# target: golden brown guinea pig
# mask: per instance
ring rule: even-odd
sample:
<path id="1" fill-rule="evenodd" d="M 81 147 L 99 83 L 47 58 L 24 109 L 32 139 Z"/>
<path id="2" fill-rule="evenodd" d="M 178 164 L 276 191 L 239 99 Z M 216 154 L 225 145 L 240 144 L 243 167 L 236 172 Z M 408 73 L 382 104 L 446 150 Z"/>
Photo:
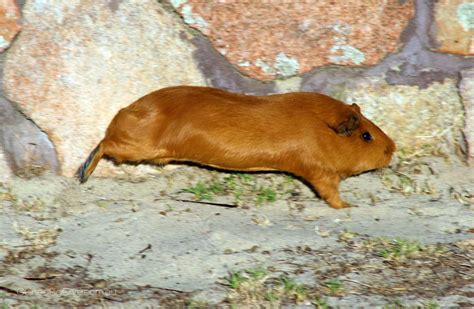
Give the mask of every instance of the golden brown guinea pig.
<path id="1" fill-rule="evenodd" d="M 92 152 L 77 172 L 81 184 L 87 180 L 102 157 L 112 158 L 116 163 L 146 161 L 158 164 L 166 164 L 172 161 L 187 161 L 228 170 L 243 171 L 285 171 L 306 179 L 332 208 L 344 208 L 350 206 L 339 197 L 338 186 L 341 180 L 351 175 L 388 166 L 396 145 L 382 130 L 363 116 L 357 104 L 347 105 L 330 97 L 316 93 L 292 93 L 263 96 L 242 95 L 208 87 L 178 86 L 161 89 L 146 95 L 127 107 L 120 110 L 109 125 L 104 138 Z"/>

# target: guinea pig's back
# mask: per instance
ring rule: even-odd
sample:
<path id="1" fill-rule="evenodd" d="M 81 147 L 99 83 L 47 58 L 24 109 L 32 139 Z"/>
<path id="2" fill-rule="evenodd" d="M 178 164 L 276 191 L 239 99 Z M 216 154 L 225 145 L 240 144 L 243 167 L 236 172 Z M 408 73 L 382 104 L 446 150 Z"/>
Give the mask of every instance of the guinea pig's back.
<path id="1" fill-rule="evenodd" d="M 217 138 L 221 137 L 229 139 L 228 143 L 248 143 L 252 141 L 257 141 L 261 144 L 268 142 L 272 145 L 278 141 L 286 141 L 290 139 L 301 139 L 317 127 L 324 127 L 322 123 L 318 125 L 318 119 L 307 103 L 287 95 L 255 96 L 249 96 L 230 93 L 222 90 L 197 87 L 189 87 L 183 91 L 179 91 L 173 98 L 162 103 L 161 112 L 167 119 L 167 123 L 171 130 L 180 131 L 184 129 L 193 129 L 195 133 L 209 134 Z"/>
<path id="2" fill-rule="evenodd" d="M 312 152 L 319 139 L 328 139 L 333 132 L 323 121 L 313 115 L 307 104 L 296 97 L 285 95 L 261 96 L 245 96 L 212 89 L 208 92 L 207 89 L 193 88 L 178 92 L 173 96 L 173 100 L 162 104 L 162 112 L 165 117 L 166 127 L 163 136 L 167 139 L 166 148 L 183 149 L 182 157 L 192 155 L 199 156 L 199 152 L 193 152 L 191 148 L 205 150 L 206 160 L 209 153 L 219 154 L 219 160 L 215 164 L 227 162 L 237 166 L 236 159 L 245 162 L 244 158 L 251 156 L 255 159 L 268 165 L 286 157 L 307 156 Z M 200 157 L 190 158 L 199 161 Z"/>
<path id="3" fill-rule="evenodd" d="M 213 136 L 213 139 L 232 144 L 241 144 L 258 143 L 262 146 L 266 145 L 273 146 L 277 143 L 316 138 L 322 135 L 333 135 L 334 131 L 327 127 L 335 127 L 352 112 L 350 107 L 341 102 L 317 93 L 294 93 L 265 96 L 251 96 L 236 94 L 213 88 L 189 86 L 178 86 L 163 89 L 150 94 L 142 98 L 127 108 L 127 113 L 134 113 L 139 118 L 152 118 L 155 129 L 163 130 L 165 136 L 192 135 Z"/>

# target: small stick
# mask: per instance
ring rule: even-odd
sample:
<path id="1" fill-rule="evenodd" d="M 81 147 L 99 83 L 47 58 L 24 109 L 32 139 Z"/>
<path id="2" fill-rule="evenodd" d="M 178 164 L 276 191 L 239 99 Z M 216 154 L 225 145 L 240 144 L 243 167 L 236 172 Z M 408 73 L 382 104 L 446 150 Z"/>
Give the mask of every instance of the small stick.
<path id="1" fill-rule="evenodd" d="M 182 199 L 156 199 L 153 201 L 173 201 L 189 203 L 200 204 L 215 206 L 230 208 L 237 208 L 238 206 L 239 205 L 225 203 L 209 202 L 192 200 Z"/>
<path id="2" fill-rule="evenodd" d="M 360 282 L 356 280 L 348 279 L 343 279 L 341 280 L 346 281 L 358 284 L 366 287 L 372 289 L 373 287 L 367 284 Z"/>
<path id="3" fill-rule="evenodd" d="M 140 254 L 148 250 L 151 250 L 152 246 L 151 244 L 148 244 L 147 247 L 139 251 Z"/>
<path id="4" fill-rule="evenodd" d="M 188 293 L 185 291 L 176 289 L 168 288 L 159 287 L 147 286 L 143 286 L 135 285 L 140 289 L 154 289 L 167 291 L 179 293 Z"/>

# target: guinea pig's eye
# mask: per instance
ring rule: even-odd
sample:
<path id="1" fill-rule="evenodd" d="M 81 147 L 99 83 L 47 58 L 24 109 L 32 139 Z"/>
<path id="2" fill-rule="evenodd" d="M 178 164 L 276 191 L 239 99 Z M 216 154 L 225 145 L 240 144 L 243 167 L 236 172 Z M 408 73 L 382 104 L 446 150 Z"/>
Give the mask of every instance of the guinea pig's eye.
<path id="1" fill-rule="evenodd" d="M 372 141 L 372 137 L 370 133 L 366 131 L 366 133 L 365 131 L 362 135 L 362 139 L 367 142 L 371 142 Z"/>

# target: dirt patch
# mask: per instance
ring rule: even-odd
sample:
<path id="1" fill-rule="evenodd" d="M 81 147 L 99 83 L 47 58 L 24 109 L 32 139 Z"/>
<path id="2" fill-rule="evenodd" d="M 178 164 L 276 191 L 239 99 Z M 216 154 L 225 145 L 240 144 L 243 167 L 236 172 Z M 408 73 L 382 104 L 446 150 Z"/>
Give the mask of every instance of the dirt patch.
<path id="1" fill-rule="evenodd" d="M 140 307 L 161 305 L 197 307 L 207 305 L 226 304 L 275 306 L 300 304 L 317 307 L 351 307 L 418 306 L 430 308 L 455 306 L 466 307 L 474 305 L 473 224 L 473 169 L 441 158 L 426 158 L 408 162 L 398 162 L 393 168 L 348 179 L 341 186 L 342 197 L 357 207 L 344 210 L 331 209 L 300 181 L 284 174 L 253 174 L 221 173 L 193 167 L 162 169 L 154 176 L 94 179 L 81 186 L 73 179 L 58 177 L 43 177 L 29 180 L 15 179 L 0 185 L 0 260 L 0 303 L 13 307 L 22 304 L 43 307 L 55 305 L 74 306 Z"/>

